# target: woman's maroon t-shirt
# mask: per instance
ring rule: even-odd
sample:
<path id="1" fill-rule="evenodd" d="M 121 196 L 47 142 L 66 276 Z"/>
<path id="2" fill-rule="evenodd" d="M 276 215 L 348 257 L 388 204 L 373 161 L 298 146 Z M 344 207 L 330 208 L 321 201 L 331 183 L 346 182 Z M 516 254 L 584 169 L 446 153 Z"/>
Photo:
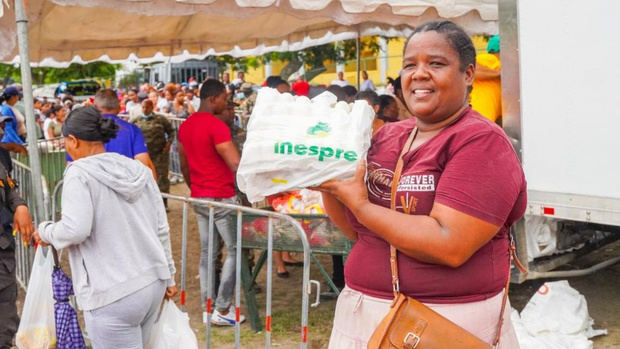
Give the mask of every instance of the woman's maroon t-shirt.
<path id="1" fill-rule="evenodd" d="M 497 235 L 492 240 L 482 247 L 465 263 L 457 268 L 422 262 L 399 253 L 398 257 L 401 292 L 422 302 L 431 303 L 462 303 L 484 300 L 497 294 L 504 288 L 508 275 L 509 260 L 507 231 L 514 222 L 523 216 L 526 206 L 526 182 L 519 160 L 503 130 L 468 107 L 460 119 L 443 130 L 436 136 L 404 156 L 404 166 L 397 193 L 397 210 L 403 212 L 403 205 L 411 209 L 411 214 L 428 215 L 436 202 L 501 227 Z M 351 288 L 372 296 L 389 299 L 393 297 L 391 283 L 389 259 L 389 245 L 385 240 L 358 223 L 353 215 L 347 210 L 347 217 L 358 234 L 358 239 L 347 260 L 345 270 L 346 283 Z M 400 122 L 387 124 L 374 135 L 367 159 L 368 172 L 367 185 L 369 198 L 372 203 L 389 208 L 392 177 L 398 157 L 415 123 L 414 118 Z M 408 227 L 402 227 L 402 234 L 407 234 Z"/>

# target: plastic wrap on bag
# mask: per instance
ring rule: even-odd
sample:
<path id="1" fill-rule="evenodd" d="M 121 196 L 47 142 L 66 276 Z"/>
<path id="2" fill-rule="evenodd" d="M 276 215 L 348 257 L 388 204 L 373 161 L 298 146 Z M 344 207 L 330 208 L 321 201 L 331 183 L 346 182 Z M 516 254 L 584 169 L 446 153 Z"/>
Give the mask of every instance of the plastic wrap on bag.
<path id="1" fill-rule="evenodd" d="M 374 111 L 365 101 L 356 101 L 353 105 L 342 102 L 336 102 L 336 96 L 329 92 L 325 92 L 311 100 L 303 96 L 295 97 L 287 93 L 281 94 L 271 88 L 261 88 L 248 125 L 247 137 L 237 175 L 237 182 L 241 191 L 245 192 L 250 202 L 260 201 L 266 196 L 290 190 L 317 185 L 329 179 L 345 179 L 353 176 L 358 160 L 365 158 L 370 144 Z"/>
<path id="2" fill-rule="evenodd" d="M 292 214 L 291 216 L 300 222 L 313 251 L 321 253 L 346 253 L 350 248 L 350 243 L 347 239 L 333 224 L 327 216 L 323 215 L 302 215 Z M 243 218 L 242 234 L 245 246 L 253 248 L 262 248 L 267 242 L 268 222 L 269 218 L 249 214 L 245 214 Z M 295 228 L 289 222 L 273 219 L 274 248 L 282 250 L 297 251 L 303 250 L 299 236 Z"/>
<path id="3" fill-rule="evenodd" d="M 271 205 L 276 212 L 286 214 L 322 214 L 325 212 L 322 201 L 322 197 L 320 192 L 306 189 L 295 191 L 273 198 L 271 202 Z"/>

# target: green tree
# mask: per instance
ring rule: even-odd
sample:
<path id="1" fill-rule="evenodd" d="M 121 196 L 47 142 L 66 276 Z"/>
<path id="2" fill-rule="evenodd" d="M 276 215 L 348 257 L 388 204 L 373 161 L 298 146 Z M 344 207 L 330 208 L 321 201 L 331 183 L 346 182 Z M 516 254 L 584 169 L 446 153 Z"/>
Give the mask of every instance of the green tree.
<path id="1" fill-rule="evenodd" d="M 63 81 L 74 80 L 86 78 L 107 78 L 114 77 L 116 71 L 120 66 L 103 62 L 102 62 L 93 62 L 83 65 L 75 63 L 66 68 L 34 68 L 33 71 L 33 77 L 38 74 L 40 69 L 43 77 L 43 83 L 53 83 Z"/>
<path id="2" fill-rule="evenodd" d="M 20 75 L 20 70 L 19 66 L 12 65 L 10 64 L 6 64 L 0 63 L 0 84 L 4 86 L 11 83 L 11 82 L 21 80 Z"/>
<path id="3" fill-rule="evenodd" d="M 310 47 L 299 51 L 275 52 L 268 53 L 261 56 L 235 58 L 230 56 L 220 56 L 208 58 L 217 62 L 221 70 L 230 65 L 236 71 L 247 71 L 248 67 L 255 68 L 271 61 L 282 61 L 287 63 L 280 73 L 281 78 L 287 79 L 303 65 L 306 69 L 305 79 L 308 81 L 327 70 L 325 63 L 329 61 L 338 63 L 342 63 L 356 58 L 356 40 L 352 39 L 339 42 Z M 377 53 L 379 49 L 378 41 L 374 37 L 361 40 L 360 52 L 369 52 L 373 54 Z"/>
<path id="4" fill-rule="evenodd" d="M 118 67 L 120 66 L 103 62 L 92 62 L 84 65 L 75 63 L 66 68 L 62 68 L 42 67 L 32 68 L 32 74 L 33 84 L 39 85 L 86 78 L 113 78 Z M 0 64 L 0 78 L 4 84 L 12 79 L 21 83 L 20 67 L 7 64 Z"/>
<path id="5" fill-rule="evenodd" d="M 138 86 L 141 78 L 141 74 L 137 71 L 134 71 L 131 73 L 123 76 L 120 80 L 118 84 L 118 87 L 124 88 L 128 88 L 132 86 Z"/>

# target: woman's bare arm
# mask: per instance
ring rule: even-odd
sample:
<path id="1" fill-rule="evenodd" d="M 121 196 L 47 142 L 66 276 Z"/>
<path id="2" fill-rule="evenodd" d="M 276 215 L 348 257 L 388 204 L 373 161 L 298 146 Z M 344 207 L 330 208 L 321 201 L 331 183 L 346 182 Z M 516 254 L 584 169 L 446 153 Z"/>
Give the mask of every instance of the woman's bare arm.
<path id="1" fill-rule="evenodd" d="M 369 202 L 366 187 L 364 181 L 365 161 L 357 169 L 355 177 L 349 180 L 342 181 L 338 180 L 328 181 L 320 186 L 323 191 L 333 195 L 352 211 L 358 221 L 369 229 L 382 237 L 404 254 L 421 261 L 455 267 L 462 265 L 480 248 L 489 241 L 498 232 L 499 227 L 441 204 L 435 203 L 429 215 L 410 215 L 395 211 Z"/>

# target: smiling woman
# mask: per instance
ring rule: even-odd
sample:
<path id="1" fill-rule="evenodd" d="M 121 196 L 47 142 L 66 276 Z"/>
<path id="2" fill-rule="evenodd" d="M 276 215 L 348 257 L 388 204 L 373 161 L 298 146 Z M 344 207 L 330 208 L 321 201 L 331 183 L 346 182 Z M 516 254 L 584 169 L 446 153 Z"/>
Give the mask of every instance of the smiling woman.
<path id="1" fill-rule="evenodd" d="M 526 184 L 519 161 L 508 139 L 502 130 L 470 108 L 467 97 L 475 71 L 475 51 L 471 40 L 463 30 L 452 22 L 428 22 L 417 27 L 405 46 L 401 76 L 404 100 L 415 118 L 387 124 L 374 135 L 366 163 L 361 164 L 353 180 L 327 182 L 322 185 L 325 207 L 330 217 L 349 238 L 356 241 L 345 267 L 346 286 L 338 300 L 329 348 L 366 347 L 372 333 L 390 309 L 391 300 L 400 292 L 419 301 L 489 344 L 499 342 L 499 348 L 517 348 L 518 344 L 508 314 L 499 322 L 502 307 L 510 309 L 509 302 L 502 304 L 510 264 L 508 231 L 511 225 L 523 215 L 526 203 Z M 397 250 L 398 282 L 393 282 L 390 266 L 390 245 Z M 395 170 L 400 161 L 402 171 Z"/>
<path id="2" fill-rule="evenodd" d="M 429 127 L 434 128 L 451 123 L 468 104 L 467 93 L 473 81 L 475 61 L 475 52 L 473 45 L 462 47 L 463 54 L 452 47 L 458 47 L 450 40 L 450 36 L 445 36 L 436 31 L 428 31 L 423 34 L 412 36 L 405 47 L 403 57 L 403 66 L 401 74 L 401 81 L 404 99 L 413 114 L 418 120 L 417 126 L 422 130 Z"/>

